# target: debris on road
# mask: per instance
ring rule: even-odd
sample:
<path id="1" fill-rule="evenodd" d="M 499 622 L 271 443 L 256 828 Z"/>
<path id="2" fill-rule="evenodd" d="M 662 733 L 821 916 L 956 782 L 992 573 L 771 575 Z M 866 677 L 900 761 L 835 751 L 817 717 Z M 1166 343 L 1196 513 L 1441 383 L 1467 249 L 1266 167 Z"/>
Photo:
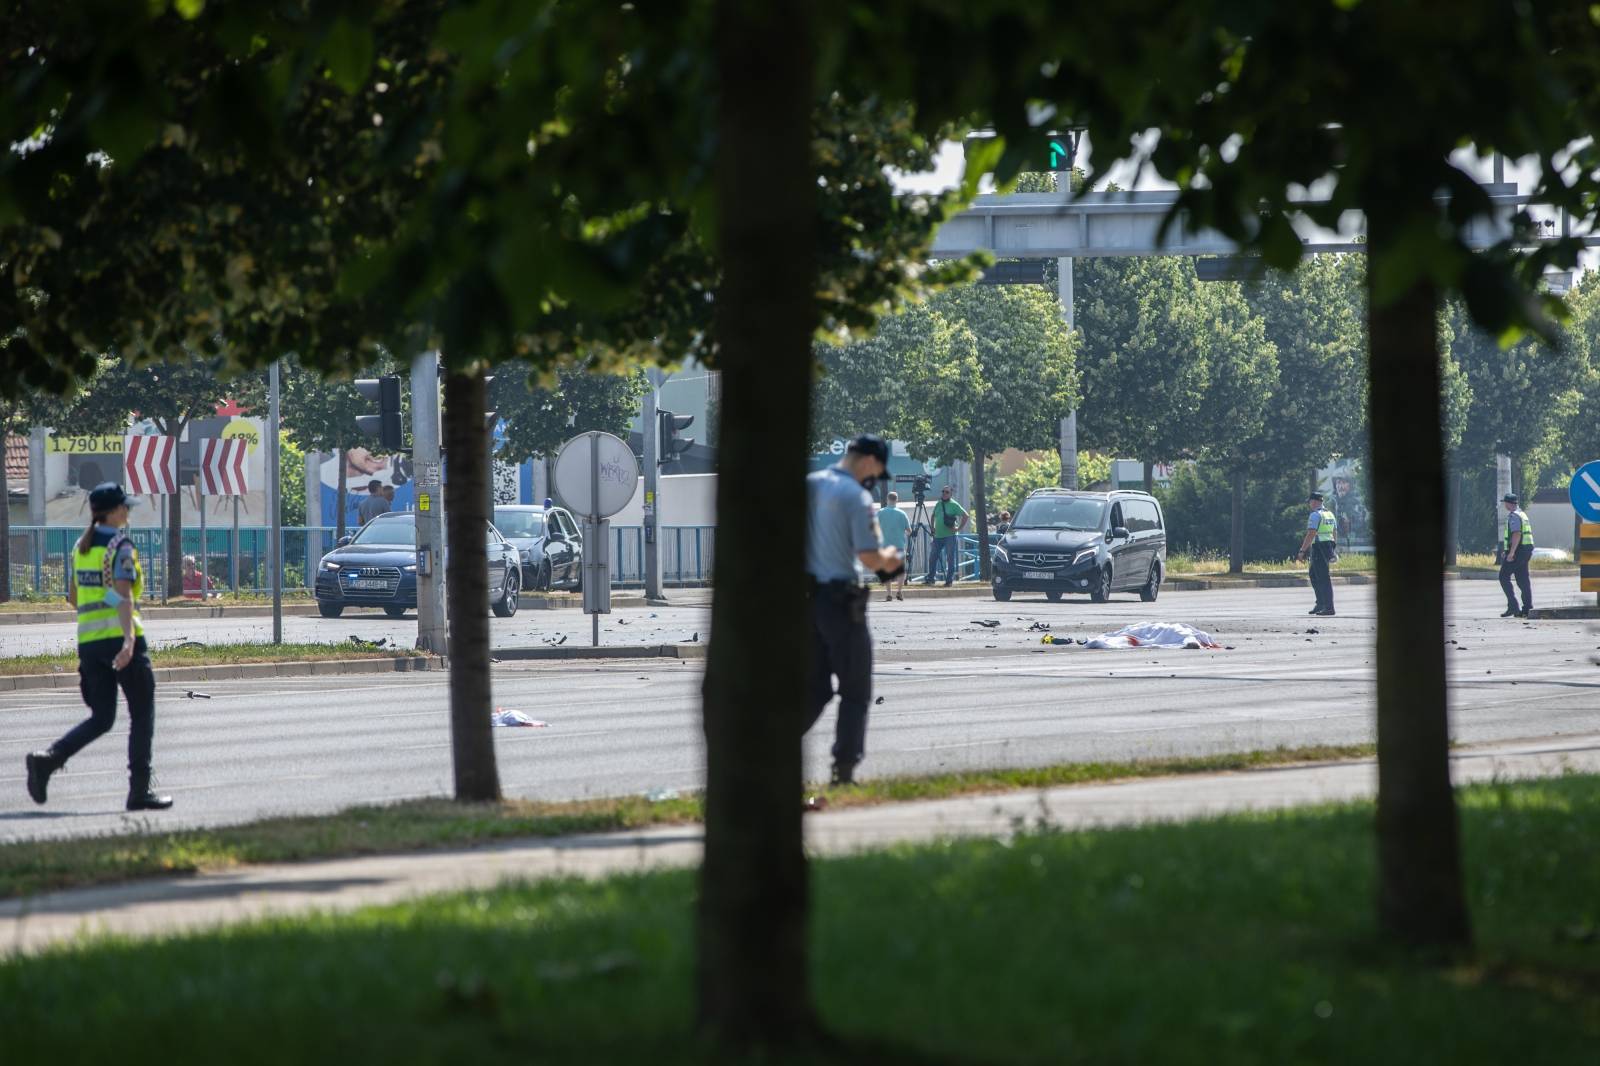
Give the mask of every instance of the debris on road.
<path id="1" fill-rule="evenodd" d="M 202 642 L 184 639 L 179 643 L 169 645 L 169 650 L 183 650 L 194 649 L 198 650 L 206 648 L 206 644 Z"/>
<path id="2" fill-rule="evenodd" d="M 353 634 L 348 637 L 350 643 L 354 646 L 372 648 L 381 648 L 389 644 L 389 639 L 386 637 L 381 637 L 375 640 L 370 640 Z"/>
<path id="3" fill-rule="evenodd" d="M 542 643 L 551 646 L 559 646 L 565 643 L 567 639 L 566 634 L 560 634 L 549 637 L 541 638 Z"/>
<path id="4" fill-rule="evenodd" d="M 625 626 L 631 624 L 628 619 L 620 618 L 615 619 L 617 625 L 621 626 Z"/>
<path id="5" fill-rule="evenodd" d="M 1320 634 L 1320 630 L 1313 628 L 1308 628 L 1305 632 L 1310 635 L 1316 635 Z"/>
<path id="6" fill-rule="evenodd" d="M 1028 632 L 1048 632 L 1052 629 L 1050 624 L 1038 621 L 1036 621 L 1028 627 Z"/>
<path id="7" fill-rule="evenodd" d="M 648 802 L 655 803 L 669 801 L 679 798 L 679 793 L 677 789 L 663 788 L 651 790 L 645 794 Z"/>
<path id="8" fill-rule="evenodd" d="M 188 690 L 184 693 L 187 699 L 204 699 L 208 700 L 212 698 L 209 694 L 192 690 Z"/>
<path id="9" fill-rule="evenodd" d="M 972 620 L 971 624 L 977 625 L 982 627 L 991 629 L 999 627 L 1002 623 L 998 620 L 986 619 L 984 620 Z"/>
<path id="10" fill-rule="evenodd" d="M 880 695 L 874 701 L 875 705 L 882 705 L 885 701 L 885 697 Z"/>
<path id="11" fill-rule="evenodd" d="M 699 633 L 695 632 L 690 638 L 689 637 L 687 643 L 695 643 L 699 641 L 700 637 Z"/>
<path id="12" fill-rule="evenodd" d="M 828 805 L 827 797 L 819 795 L 815 795 L 805 798 L 803 805 L 803 812 L 818 812 L 826 809 Z"/>
<path id="13" fill-rule="evenodd" d="M 497 708 L 491 717 L 491 726 L 502 727 L 517 727 L 548 728 L 548 722 L 534 719 L 521 710 L 501 708 Z"/>

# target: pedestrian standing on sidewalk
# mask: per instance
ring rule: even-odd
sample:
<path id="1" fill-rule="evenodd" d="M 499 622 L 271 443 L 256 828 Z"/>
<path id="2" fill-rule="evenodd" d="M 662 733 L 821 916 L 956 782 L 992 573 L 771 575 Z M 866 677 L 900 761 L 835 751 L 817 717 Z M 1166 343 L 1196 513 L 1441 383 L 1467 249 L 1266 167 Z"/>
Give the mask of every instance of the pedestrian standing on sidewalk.
<path id="1" fill-rule="evenodd" d="M 382 482 L 376 479 L 370 479 L 368 486 L 368 497 L 362 500 L 358 506 L 358 517 L 360 522 L 363 527 L 377 516 L 389 511 L 390 507 L 382 492 L 383 486 Z"/>
<path id="2" fill-rule="evenodd" d="M 968 519 L 968 513 L 961 504 L 953 499 L 951 486 L 947 485 L 942 488 L 940 501 L 934 506 L 932 516 L 932 546 L 930 553 L 929 566 L 924 583 L 931 586 L 937 581 L 941 556 L 946 556 L 948 564 L 945 583 L 948 588 L 956 578 L 959 567 L 958 535 L 964 527 Z"/>
<path id="3" fill-rule="evenodd" d="M 870 592 L 865 583 L 866 574 L 875 571 L 885 583 L 904 572 L 900 550 L 883 545 L 869 490 L 887 473 L 888 446 L 879 436 L 863 435 L 850 442 L 843 459 L 836 465 L 809 474 L 806 481 L 808 524 L 806 563 L 812 615 L 811 666 L 808 713 L 802 732 L 809 731 L 837 691 L 839 706 L 833 755 L 833 784 L 852 784 L 854 769 L 864 755 L 866 723 L 871 694 L 872 647 L 866 616 Z"/>
<path id="4" fill-rule="evenodd" d="M 890 491 L 887 497 L 887 505 L 878 513 L 878 521 L 884 547 L 894 547 L 903 557 L 907 551 L 909 532 L 909 517 L 898 506 L 899 500 L 898 493 Z M 903 590 L 907 579 L 903 567 L 896 583 L 892 582 L 885 584 L 885 600 L 903 600 Z"/>
<path id="5" fill-rule="evenodd" d="M 1333 513 L 1325 508 L 1323 493 L 1313 491 L 1308 498 L 1309 513 L 1307 526 L 1297 557 L 1301 561 L 1310 556 L 1309 575 L 1317 602 L 1309 614 L 1316 616 L 1331 616 L 1335 614 L 1331 573 L 1331 566 L 1335 559 L 1336 541 L 1336 520 Z"/>
<path id="6" fill-rule="evenodd" d="M 1520 508 L 1518 495 L 1508 492 L 1503 498 L 1507 519 L 1500 557 L 1499 581 L 1507 599 L 1507 609 L 1500 617 L 1527 617 L 1531 606 L 1531 582 L 1529 569 L 1534 549 L 1533 529 L 1528 515 Z M 1513 588 L 1513 578 L 1523 599 L 1520 608 Z"/>
<path id="7" fill-rule="evenodd" d="M 155 684 L 137 604 L 143 590 L 143 572 L 125 528 L 129 514 L 126 494 L 118 484 L 110 482 L 97 486 L 90 494 L 92 520 L 75 547 L 66 598 L 76 607 L 80 691 L 91 715 L 47 749 L 26 756 L 27 790 L 36 803 L 45 804 L 49 777 L 85 746 L 109 731 L 114 722 L 119 685 L 127 701 L 130 724 L 128 748 L 130 785 L 126 810 L 163 810 L 172 806 L 172 798 L 151 791 L 151 771 Z"/>

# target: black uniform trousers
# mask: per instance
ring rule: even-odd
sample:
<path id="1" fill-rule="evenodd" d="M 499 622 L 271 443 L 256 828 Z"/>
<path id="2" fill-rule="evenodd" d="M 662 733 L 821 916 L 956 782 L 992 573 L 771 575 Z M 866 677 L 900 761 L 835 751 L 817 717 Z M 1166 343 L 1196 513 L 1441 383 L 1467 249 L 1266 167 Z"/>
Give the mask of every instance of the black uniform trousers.
<path id="1" fill-rule="evenodd" d="M 1504 558 L 1499 570 L 1499 581 L 1507 599 L 1508 609 L 1526 611 L 1531 609 L 1531 594 L 1530 565 L 1534 550 L 1532 545 L 1519 545 L 1515 553 Z M 1522 603 L 1519 609 L 1513 587 L 1513 578 L 1522 598 Z"/>
<path id="2" fill-rule="evenodd" d="M 834 678 L 840 700 L 833 756 L 835 763 L 853 766 L 862 759 L 871 689 L 872 649 L 866 614 L 870 590 L 838 583 L 811 585 L 812 635 L 808 712 L 803 732 L 814 726 L 835 693 Z"/>
<path id="3" fill-rule="evenodd" d="M 1330 564 L 1334 549 L 1333 541 L 1314 541 L 1311 547 L 1309 562 L 1309 578 L 1316 597 L 1316 608 L 1330 610 L 1334 609 L 1333 587 L 1331 579 Z"/>
<path id="4" fill-rule="evenodd" d="M 111 729 L 115 719 L 118 687 L 126 697 L 131 727 L 128 746 L 130 775 L 136 785 L 147 784 L 150 777 L 153 739 L 155 682 L 144 637 L 137 637 L 132 659 L 122 671 L 113 670 L 113 661 L 122 647 L 121 636 L 79 644 L 80 691 L 90 715 L 49 748 L 56 761 L 61 764 Z"/>

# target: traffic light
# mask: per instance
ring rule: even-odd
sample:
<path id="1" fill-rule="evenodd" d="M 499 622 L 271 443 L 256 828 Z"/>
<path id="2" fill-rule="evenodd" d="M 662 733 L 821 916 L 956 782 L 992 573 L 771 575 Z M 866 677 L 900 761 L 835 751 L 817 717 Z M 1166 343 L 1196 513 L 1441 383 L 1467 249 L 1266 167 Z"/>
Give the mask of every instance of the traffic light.
<path id="1" fill-rule="evenodd" d="M 377 405 L 378 414 L 356 416 L 356 423 L 361 432 L 369 437 L 376 435 L 383 450 L 389 452 L 402 451 L 404 446 L 403 427 L 401 411 L 401 379 L 395 375 L 386 375 L 375 379 L 359 379 L 354 382 L 363 397 Z"/>
<path id="2" fill-rule="evenodd" d="M 676 461 L 695 443 L 693 438 L 681 436 L 681 431 L 687 429 L 694 421 L 694 415 L 681 415 L 665 410 L 658 410 L 659 443 L 658 464 L 663 465 Z"/>

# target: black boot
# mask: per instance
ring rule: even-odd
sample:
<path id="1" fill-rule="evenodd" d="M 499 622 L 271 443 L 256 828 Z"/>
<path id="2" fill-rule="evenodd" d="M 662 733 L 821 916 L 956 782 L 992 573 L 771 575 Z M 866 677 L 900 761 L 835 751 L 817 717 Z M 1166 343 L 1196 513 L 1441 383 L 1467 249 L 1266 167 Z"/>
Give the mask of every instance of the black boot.
<path id="1" fill-rule="evenodd" d="M 27 777 L 27 789 L 30 796 L 37 804 L 44 805 L 47 800 L 47 787 L 50 776 L 63 764 L 49 749 L 28 754 L 25 758 Z"/>
<path id="2" fill-rule="evenodd" d="M 854 784 L 853 776 L 855 763 L 834 761 L 832 769 L 831 784 L 835 786 L 846 786 Z"/>
<path id="3" fill-rule="evenodd" d="M 150 787 L 149 775 L 133 775 L 130 780 L 130 788 L 125 807 L 129 811 L 152 810 L 166 810 L 173 806 L 173 797 L 155 793 Z"/>
<path id="4" fill-rule="evenodd" d="M 1511 605 L 1501 614 L 1500 618 L 1507 618 L 1516 616 L 1520 613 L 1519 608 L 1515 605 Z"/>

